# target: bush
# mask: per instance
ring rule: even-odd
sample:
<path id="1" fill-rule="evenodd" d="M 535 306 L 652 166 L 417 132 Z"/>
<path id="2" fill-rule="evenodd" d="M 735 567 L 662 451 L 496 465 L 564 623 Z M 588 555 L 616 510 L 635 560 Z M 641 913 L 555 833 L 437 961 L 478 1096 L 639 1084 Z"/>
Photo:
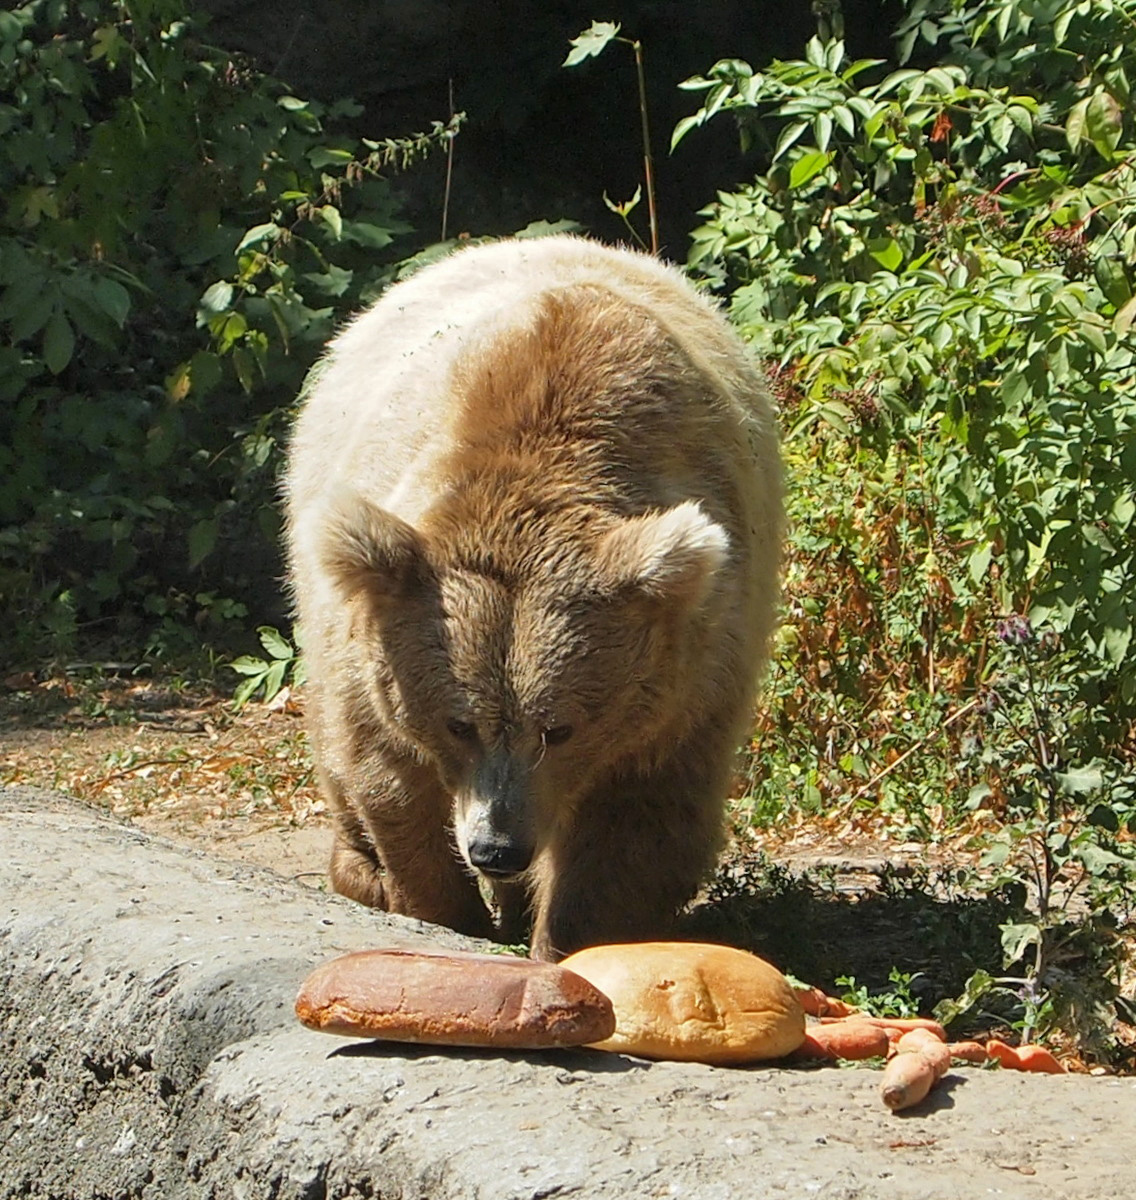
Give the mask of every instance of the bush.
<path id="1" fill-rule="evenodd" d="M 79 627 L 125 634 L 221 622 L 244 613 L 250 600 L 271 611 L 278 525 L 274 495 L 279 449 L 292 398 L 336 320 L 368 298 L 400 269 L 399 238 L 408 232 L 385 169 L 401 167 L 454 135 L 458 120 L 416 139 L 377 143 L 338 132 L 359 110 L 349 101 L 326 107 L 302 100 L 237 57 L 206 45 L 179 0 L 34 0 L 0 16 L 0 186 L 6 199 L 0 219 L 0 576 L 0 608 L 19 637 L 7 643 L 13 655 L 72 644 Z"/>
<path id="2" fill-rule="evenodd" d="M 885 71 L 879 61 L 848 62 L 841 40 L 812 40 L 804 62 L 779 62 L 762 74 L 734 59 L 683 85 L 705 93 L 704 105 L 676 129 L 676 140 L 721 111 L 735 114 L 745 141 L 764 145 L 770 169 L 736 193 L 722 194 L 694 235 L 691 265 L 729 293 L 732 312 L 744 332 L 777 364 L 790 457 L 822 458 L 821 470 L 803 487 L 824 486 L 833 465 L 870 451 L 881 463 L 885 482 L 846 515 L 854 527 L 872 505 L 906 513 L 904 563 L 921 577 L 923 605 L 881 618 L 922 658 L 925 686 L 939 648 L 962 636 L 979 674 L 995 617 L 1018 611 L 1058 633 L 1075 655 L 1071 668 L 1095 697 L 1130 717 L 1136 712 L 1136 675 L 1124 669 L 1136 621 L 1136 408 L 1133 264 L 1136 260 L 1136 134 L 1128 108 L 1129 75 L 1136 77 L 1132 0 L 1088 4 L 1056 0 L 986 0 L 967 6 L 942 0 L 914 0 L 898 34 L 902 57 L 919 38 L 943 56 L 936 67 Z M 863 580 L 881 560 L 848 539 L 846 523 L 836 542 Z M 830 505 L 797 513 L 800 544 L 829 536 L 814 523 L 832 516 Z M 990 609 L 978 625 L 966 620 L 984 600 Z"/>
<path id="3" fill-rule="evenodd" d="M 1017 913 L 1002 929 L 1007 977 L 975 979 L 969 1001 L 1008 987 L 1023 1031 L 1078 1025 L 1084 1045 L 1105 1036 L 1120 958 L 1110 945 L 1135 871 L 1126 844 L 1135 830 L 1136 674 L 1128 666 L 1136 617 L 1136 142 L 1130 94 L 1136 75 L 1134 0 L 911 0 L 897 34 L 899 65 L 848 58 L 837 26 L 809 42 L 804 61 L 775 62 L 761 72 L 734 58 L 683 84 L 704 100 L 675 130 L 675 143 L 722 112 L 734 115 L 744 144 L 762 156 L 765 172 L 705 210 L 690 253 L 691 269 L 728 295 L 732 316 L 770 366 L 785 425 L 792 525 L 785 605 L 768 709 L 759 716 L 743 808 L 760 821 L 780 819 L 795 802 L 815 811 L 842 800 L 844 815 L 881 809 L 901 831 L 929 837 L 966 826 L 999 828 L 985 860 L 996 886 L 1021 883 Z M 1077 956 L 1087 965 L 1079 992 L 1068 964 Z M 934 66 L 904 66 L 916 53 Z"/>

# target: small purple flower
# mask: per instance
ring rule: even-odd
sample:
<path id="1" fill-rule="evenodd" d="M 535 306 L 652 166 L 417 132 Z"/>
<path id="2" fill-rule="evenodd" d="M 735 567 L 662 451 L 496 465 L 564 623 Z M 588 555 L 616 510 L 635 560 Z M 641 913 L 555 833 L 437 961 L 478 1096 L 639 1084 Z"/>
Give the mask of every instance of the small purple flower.
<path id="1" fill-rule="evenodd" d="M 1033 631 L 1027 618 L 1017 614 L 1013 614 L 998 623 L 995 633 L 998 639 L 1003 643 L 1010 646 L 1017 646 L 1029 644 L 1034 640 Z"/>

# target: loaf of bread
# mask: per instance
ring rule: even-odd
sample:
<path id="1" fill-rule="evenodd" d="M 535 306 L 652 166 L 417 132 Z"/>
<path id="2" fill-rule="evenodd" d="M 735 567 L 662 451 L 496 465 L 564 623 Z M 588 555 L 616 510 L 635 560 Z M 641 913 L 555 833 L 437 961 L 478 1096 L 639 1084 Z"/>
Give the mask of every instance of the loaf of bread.
<path id="1" fill-rule="evenodd" d="M 702 943 L 660 942 L 594 946 L 567 957 L 561 965 L 586 979 L 612 1000 L 616 1017 L 615 1034 L 594 1043 L 598 1048 L 654 1059 L 701 1062 L 718 1065 L 737 1065 L 785 1056 L 801 1045 L 805 1035 L 805 1015 L 795 993 L 781 972 L 761 958 L 736 948 Z"/>
<path id="2" fill-rule="evenodd" d="M 501 955 L 406 951 L 377 949 L 347 954 L 321 965 L 303 982 L 294 1007 L 301 1022 L 312 1029 L 346 1036 L 454 1046 L 532 1049 L 581 1045 L 609 1038 L 616 1027 L 611 1002 L 590 983 L 558 965 Z"/>

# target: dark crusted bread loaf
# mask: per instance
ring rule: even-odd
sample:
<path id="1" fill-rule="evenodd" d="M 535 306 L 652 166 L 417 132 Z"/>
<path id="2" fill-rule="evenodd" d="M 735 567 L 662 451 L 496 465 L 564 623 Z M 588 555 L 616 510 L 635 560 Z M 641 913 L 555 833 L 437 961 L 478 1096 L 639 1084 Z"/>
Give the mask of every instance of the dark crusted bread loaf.
<path id="1" fill-rule="evenodd" d="M 313 1029 L 340 1035 L 442 1045 L 533 1049 L 580 1045 L 607 1039 L 616 1027 L 611 1001 L 586 980 L 557 965 L 502 955 L 417 952 L 378 949 L 347 954 L 319 966 L 302 985 L 295 1006 L 300 1022 Z"/>

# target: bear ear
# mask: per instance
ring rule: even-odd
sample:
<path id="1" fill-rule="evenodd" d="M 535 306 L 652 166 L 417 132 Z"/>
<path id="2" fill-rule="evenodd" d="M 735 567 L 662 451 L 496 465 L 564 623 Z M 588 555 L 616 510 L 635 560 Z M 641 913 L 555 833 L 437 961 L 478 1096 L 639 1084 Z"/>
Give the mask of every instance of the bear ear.
<path id="1" fill-rule="evenodd" d="M 411 525 L 354 493 L 343 492 L 336 496 L 325 511 L 321 534 L 320 561 L 330 577 L 345 595 L 351 596 L 364 591 L 378 601 L 406 593 L 414 584 L 423 580 L 427 570 L 422 539 Z"/>
<path id="2" fill-rule="evenodd" d="M 621 590 L 632 587 L 652 597 L 684 600 L 693 606 L 705 599 L 715 574 L 725 563 L 729 550 L 729 538 L 724 529 L 705 514 L 696 502 L 687 501 L 667 510 L 623 520 L 603 536 L 598 547 L 597 563 L 605 590 Z"/>

